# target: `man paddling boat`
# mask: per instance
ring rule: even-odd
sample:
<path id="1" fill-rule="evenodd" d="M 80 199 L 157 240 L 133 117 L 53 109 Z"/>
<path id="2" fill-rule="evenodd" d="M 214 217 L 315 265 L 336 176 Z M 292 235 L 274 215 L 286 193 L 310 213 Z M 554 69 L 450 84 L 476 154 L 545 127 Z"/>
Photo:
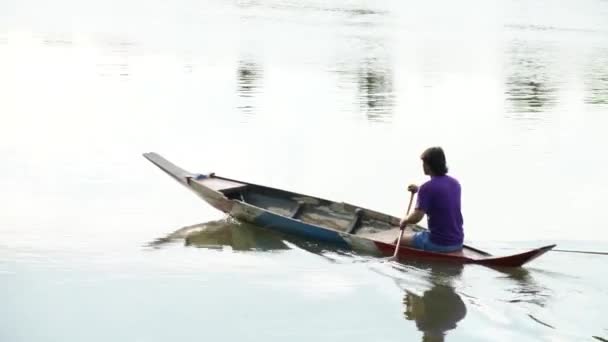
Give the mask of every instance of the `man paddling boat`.
<path id="1" fill-rule="evenodd" d="M 446 253 L 457 251 L 462 249 L 464 235 L 463 230 L 463 218 L 461 212 L 461 187 L 458 181 L 447 174 L 448 170 L 444 152 L 441 147 L 431 147 L 424 151 L 421 156 L 424 174 L 430 176 L 430 180 L 419 186 L 412 184 L 407 189 L 413 194 L 418 193 L 418 197 L 415 210 L 401 220 L 400 227 L 402 231 L 410 224 L 415 224 L 421 221 L 425 214 L 428 218 L 428 231 L 404 233 L 400 243 L 422 250 Z"/>
<path id="2" fill-rule="evenodd" d="M 398 219 L 393 216 L 341 202 L 337 202 L 219 176 L 214 173 L 201 174 L 189 172 L 170 162 L 156 153 L 145 153 L 145 157 L 180 183 L 191 190 L 214 207 L 241 221 L 250 223 L 283 233 L 297 235 L 306 239 L 328 243 L 362 252 L 388 256 L 393 252 L 393 257 L 399 260 L 411 259 L 438 259 L 463 264 L 470 263 L 495 267 L 519 267 L 551 250 L 555 245 L 549 245 L 519 253 L 505 256 L 496 256 L 463 244 L 460 253 L 438 253 L 411 248 L 395 248 L 393 231 L 394 223 Z M 434 213 L 435 207 L 425 204 L 430 197 L 430 204 L 443 202 L 434 202 L 433 187 L 425 186 L 420 188 L 421 196 L 418 207 L 422 213 L 430 216 L 431 240 L 436 232 L 436 221 L 442 217 Z M 345 210 L 353 212 L 353 220 L 348 227 L 336 226 L 336 222 L 343 221 Z M 436 152 L 425 155 L 426 164 L 435 166 Z M 435 176 L 441 181 L 447 170 L 443 156 L 444 173 L 435 172 Z M 365 231 L 356 231 L 363 222 L 371 230 Z M 405 219 L 404 228 L 410 221 L 409 214 Z M 434 167 L 428 166 L 430 170 L 440 170 Z M 460 223 L 460 230 L 462 220 L 459 209 Z M 459 190 L 455 198 L 460 199 Z M 409 204 L 413 204 L 413 194 Z"/>

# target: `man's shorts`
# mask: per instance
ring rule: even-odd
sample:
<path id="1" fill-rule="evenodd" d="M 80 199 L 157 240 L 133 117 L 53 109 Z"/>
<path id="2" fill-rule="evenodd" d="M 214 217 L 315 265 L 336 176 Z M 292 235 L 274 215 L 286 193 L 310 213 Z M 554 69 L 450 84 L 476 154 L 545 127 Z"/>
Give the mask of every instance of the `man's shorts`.
<path id="1" fill-rule="evenodd" d="M 462 249 L 462 244 L 448 246 L 440 245 L 435 244 L 430 241 L 430 231 L 423 231 L 415 233 L 413 240 L 414 249 L 415 248 L 427 251 L 445 253 L 457 251 Z"/>

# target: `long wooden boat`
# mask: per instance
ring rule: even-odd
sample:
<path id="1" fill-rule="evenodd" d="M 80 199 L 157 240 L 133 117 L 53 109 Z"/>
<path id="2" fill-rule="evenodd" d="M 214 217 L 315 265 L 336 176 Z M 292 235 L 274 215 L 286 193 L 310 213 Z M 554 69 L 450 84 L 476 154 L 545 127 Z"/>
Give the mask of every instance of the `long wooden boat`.
<path id="1" fill-rule="evenodd" d="M 213 173 L 206 174 L 190 173 L 173 164 L 156 153 L 145 153 L 144 157 L 181 183 L 193 191 L 214 207 L 240 220 L 285 233 L 298 235 L 305 238 L 333 244 L 339 247 L 380 256 L 393 256 L 399 231 L 399 218 L 342 202 L 337 202 L 217 176 Z M 399 247 L 398 257 L 400 260 L 411 259 L 430 259 L 461 263 L 469 263 L 495 267 L 519 267 L 551 250 L 556 245 L 549 245 L 518 254 L 503 256 L 493 256 L 481 250 L 465 245 L 461 251 L 449 253 L 438 253 L 420 250 L 404 246 Z M 426 228 L 415 226 L 413 230 L 421 230 Z"/>

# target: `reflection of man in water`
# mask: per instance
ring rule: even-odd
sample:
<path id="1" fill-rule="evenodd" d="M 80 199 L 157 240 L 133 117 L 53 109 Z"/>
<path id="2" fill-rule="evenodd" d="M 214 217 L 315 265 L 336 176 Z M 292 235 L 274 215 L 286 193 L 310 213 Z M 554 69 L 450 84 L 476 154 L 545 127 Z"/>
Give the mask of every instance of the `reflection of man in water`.
<path id="1" fill-rule="evenodd" d="M 423 337 L 422 341 L 427 342 L 443 341 L 447 331 L 451 330 L 456 328 L 458 322 L 462 320 L 466 315 L 467 310 L 464 302 L 450 284 L 453 279 L 461 274 L 463 268 L 462 265 L 448 265 L 435 264 L 431 265 L 416 265 L 416 268 L 429 269 L 429 279 L 433 285 L 430 289 L 426 291 L 420 296 L 406 290 L 406 294 L 403 300 L 404 306 L 404 314 L 406 319 L 415 321 L 418 329 L 423 332 Z"/>
<path id="2" fill-rule="evenodd" d="M 437 285 L 423 293 L 422 297 L 416 295 L 407 291 L 404 300 L 405 310 L 404 314 L 408 320 L 415 320 L 418 329 L 423 332 L 423 341 L 443 341 L 446 332 L 457 327 L 456 323 L 464 318 L 466 314 L 466 306 L 462 300 L 452 287 L 443 285 Z"/>

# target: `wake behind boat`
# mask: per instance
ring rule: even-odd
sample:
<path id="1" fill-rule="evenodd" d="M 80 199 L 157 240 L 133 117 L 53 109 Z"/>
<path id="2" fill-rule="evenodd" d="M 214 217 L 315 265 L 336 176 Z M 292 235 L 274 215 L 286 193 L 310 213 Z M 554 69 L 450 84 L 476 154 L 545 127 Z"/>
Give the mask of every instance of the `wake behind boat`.
<path id="1" fill-rule="evenodd" d="M 380 256 L 392 256 L 395 249 L 395 241 L 399 234 L 399 218 L 342 202 L 337 202 L 221 177 L 214 174 L 199 174 L 187 172 L 156 153 L 145 153 L 144 157 L 181 183 L 193 191 L 214 207 L 240 220 L 285 233 L 298 235 L 304 238 L 333 244 L 339 247 Z M 519 267 L 551 250 L 556 245 L 549 245 L 518 254 L 497 257 L 475 248 L 465 245 L 461 251 L 449 253 L 438 253 L 420 250 L 401 245 L 397 255 L 399 260 L 412 259 L 430 259 L 461 263 L 470 263 L 496 267 Z M 426 229 L 416 225 L 413 230 Z"/>

